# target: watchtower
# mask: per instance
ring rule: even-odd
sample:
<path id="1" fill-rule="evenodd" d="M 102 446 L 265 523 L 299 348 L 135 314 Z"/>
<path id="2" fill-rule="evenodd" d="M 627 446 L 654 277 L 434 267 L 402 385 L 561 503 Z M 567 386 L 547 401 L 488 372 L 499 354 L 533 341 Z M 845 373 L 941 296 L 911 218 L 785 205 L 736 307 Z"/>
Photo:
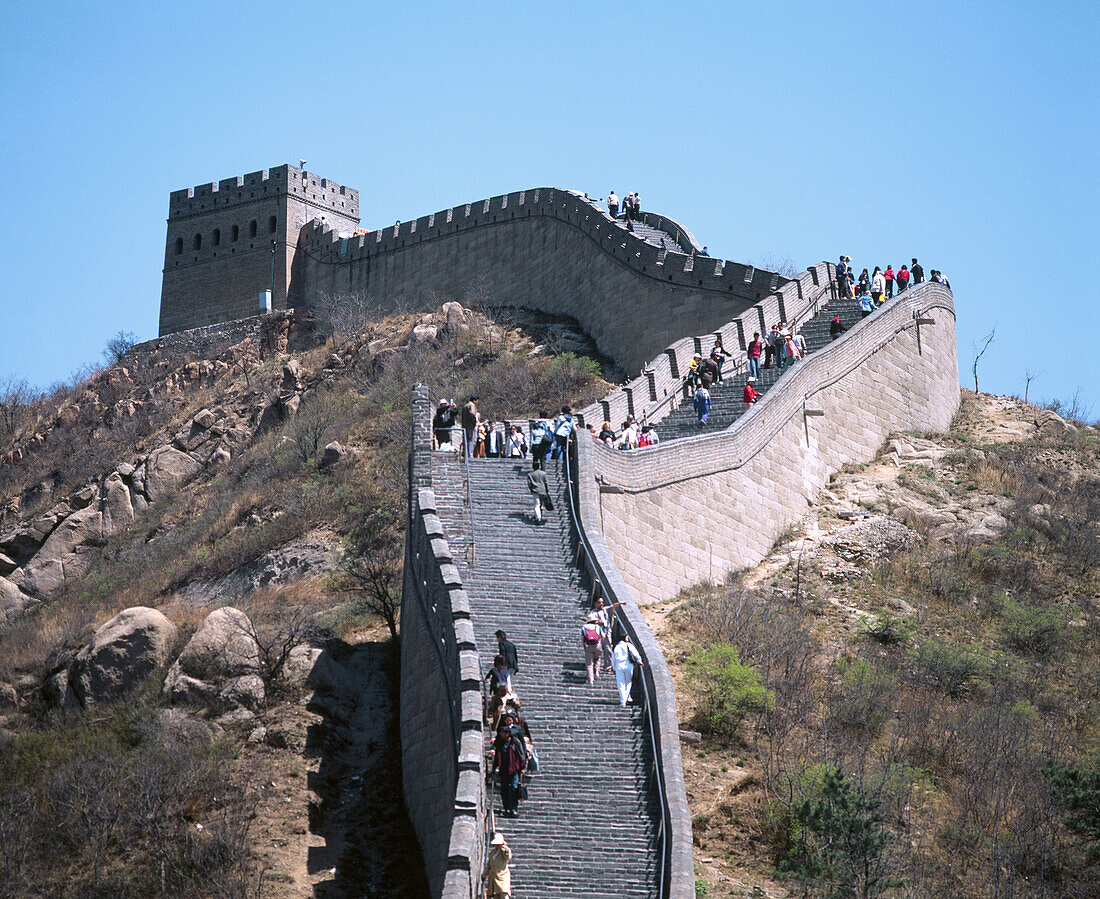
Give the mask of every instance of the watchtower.
<path id="1" fill-rule="evenodd" d="M 337 231 L 353 233 L 359 224 L 358 192 L 294 166 L 284 166 L 171 192 L 159 324 L 160 335 L 245 318 L 257 313 L 259 293 L 271 289 L 272 309 L 286 309 L 293 262 L 302 228 L 315 218 Z"/>

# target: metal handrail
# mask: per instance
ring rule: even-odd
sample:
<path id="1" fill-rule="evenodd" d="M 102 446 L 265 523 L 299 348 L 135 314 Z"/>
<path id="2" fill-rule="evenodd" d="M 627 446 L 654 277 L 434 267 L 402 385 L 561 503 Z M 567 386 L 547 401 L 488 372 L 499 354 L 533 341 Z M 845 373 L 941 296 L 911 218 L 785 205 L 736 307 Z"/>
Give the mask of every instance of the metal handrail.
<path id="1" fill-rule="evenodd" d="M 661 815 L 659 834 L 660 845 L 658 879 L 658 899 L 667 895 L 665 880 L 665 866 L 669 848 L 668 837 L 670 826 L 668 806 L 664 781 L 664 773 L 658 759 L 658 745 L 653 710 L 656 706 L 653 685 L 644 675 L 642 679 L 645 690 L 645 706 L 643 711 L 648 729 Z M 585 559 L 585 563 L 595 578 L 597 586 L 602 587 L 604 594 L 608 593 L 608 579 L 598 560 L 592 551 L 579 518 L 576 507 L 577 500 L 574 494 L 575 481 L 572 475 L 571 462 L 575 449 L 576 429 L 570 435 L 566 451 L 563 455 L 566 480 L 566 490 L 569 500 L 570 513 Z M 637 645 L 638 636 L 628 619 L 623 615 L 621 624 Z M 620 618 L 611 609 L 612 621 Z"/>

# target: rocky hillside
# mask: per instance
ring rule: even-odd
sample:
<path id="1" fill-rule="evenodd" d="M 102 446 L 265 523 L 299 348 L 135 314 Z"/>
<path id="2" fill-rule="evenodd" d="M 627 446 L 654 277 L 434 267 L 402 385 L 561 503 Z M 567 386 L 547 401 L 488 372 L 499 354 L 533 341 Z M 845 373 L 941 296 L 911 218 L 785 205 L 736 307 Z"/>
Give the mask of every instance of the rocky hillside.
<path id="1" fill-rule="evenodd" d="M 607 391 L 597 361 L 562 350 L 592 351 L 571 323 L 515 312 L 498 322 L 451 302 L 433 313 L 373 318 L 364 311 L 324 341 L 288 314 L 270 317 L 262 330 L 209 354 L 196 344 L 169 340 L 136 347 L 117 364 L 53 395 L 6 407 L 0 456 L 0 896 L 422 896 L 425 887 L 402 803 L 396 743 L 394 661 L 388 617 L 398 599 L 412 384 L 420 381 L 440 396 L 480 394 L 486 415 L 534 415 L 542 405 L 585 404 Z"/>
<path id="2" fill-rule="evenodd" d="M 645 612 L 666 649 L 677 683 L 696 847 L 698 896 L 1095 896 L 1100 889 L 1100 664 L 1095 649 L 1100 626 L 1100 432 L 1012 399 L 964 393 L 961 410 L 948 436 L 896 435 L 872 463 L 839 473 L 802 520 L 758 567 Z"/>

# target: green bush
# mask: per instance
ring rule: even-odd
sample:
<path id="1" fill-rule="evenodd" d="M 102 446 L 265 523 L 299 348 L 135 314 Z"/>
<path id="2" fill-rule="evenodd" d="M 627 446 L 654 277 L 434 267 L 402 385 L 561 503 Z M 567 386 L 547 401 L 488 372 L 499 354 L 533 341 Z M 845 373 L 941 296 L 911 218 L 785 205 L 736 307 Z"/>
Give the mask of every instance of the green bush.
<path id="1" fill-rule="evenodd" d="M 842 658 L 837 663 L 838 682 L 830 695 L 829 715 L 832 720 L 845 726 L 874 732 L 880 729 L 891 715 L 891 696 L 898 680 L 892 672 L 878 668 L 866 660 Z"/>
<path id="2" fill-rule="evenodd" d="M 962 646 L 937 638 L 933 638 L 922 644 L 914 655 L 914 662 L 918 672 L 929 679 L 946 695 L 955 696 L 965 691 L 974 679 L 984 674 L 988 669 L 988 663 L 982 656 Z"/>
<path id="3" fill-rule="evenodd" d="M 770 700 L 769 691 L 764 687 L 758 674 L 751 666 L 740 663 L 736 647 L 720 643 L 693 651 L 687 659 L 687 678 L 689 684 L 700 699 L 699 718 L 702 726 L 714 733 L 732 734 L 748 713 L 765 710 Z"/>
<path id="4" fill-rule="evenodd" d="M 903 642 L 909 638 L 912 629 L 906 620 L 887 611 L 878 613 L 864 625 L 863 632 L 870 638 L 885 645 L 893 645 Z"/>
<path id="5" fill-rule="evenodd" d="M 1053 762 L 1048 763 L 1044 770 L 1054 801 L 1064 811 L 1063 822 L 1070 831 L 1081 837 L 1091 862 L 1100 864 L 1100 756 L 1081 766 L 1076 766 Z"/>
<path id="6" fill-rule="evenodd" d="M 1037 654 L 1044 654 L 1053 650 L 1065 640 L 1067 617 L 1063 611 L 1022 603 L 1012 599 L 1006 599 L 1002 609 L 1001 633 L 1003 641 L 1016 651 Z"/>

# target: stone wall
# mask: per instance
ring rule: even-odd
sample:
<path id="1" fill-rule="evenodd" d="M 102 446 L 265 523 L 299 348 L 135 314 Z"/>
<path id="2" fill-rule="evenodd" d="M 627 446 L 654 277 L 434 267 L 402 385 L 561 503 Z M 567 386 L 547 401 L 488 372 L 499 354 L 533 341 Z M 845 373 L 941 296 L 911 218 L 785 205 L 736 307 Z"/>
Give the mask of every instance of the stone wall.
<path id="1" fill-rule="evenodd" d="M 313 303 L 319 292 L 338 293 L 361 290 L 387 306 L 401 308 L 437 307 L 441 295 L 464 300 L 473 288 L 491 304 L 520 306 L 573 316 L 594 339 L 600 350 L 628 370 L 637 370 L 683 334 L 711 332 L 757 304 L 771 302 L 790 279 L 742 264 L 664 250 L 648 243 L 613 222 L 593 202 L 573 192 L 544 188 L 490 198 L 347 239 L 315 222 L 303 230 L 290 288 L 293 305 Z"/>
<path id="2" fill-rule="evenodd" d="M 162 286 L 159 334 L 164 334 L 231 321 L 257 314 L 259 292 L 272 288 L 274 309 L 285 309 L 291 269 L 301 230 L 309 221 L 323 219 L 326 226 L 353 233 L 358 224 L 358 192 L 287 164 L 279 167 L 171 192 Z"/>
<path id="3" fill-rule="evenodd" d="M 417 386 L 413 397 L 414 430 L 410 469 L 410 497 L 401 621 L 400 725 L 404 797 L 420 847 L 433 899 L 475 899 L 485 858 L 485 826 L 489 801 L 485 786 L 479 658 L 466 594 L 436 511 L 430 471 L 430 401 L 425 387 Z"/>
<path id="4" fill-rule="evenodd" d="M 951 292 L 939 285 L 927 283 L 897 296 L 830 346 L 801 363 L 727 431 L 625 453 L 593 445 L 593 473 L 600 483 L 600 512 L 604 536 L 627 584 L 641 602 L 666 600 L 703 579 L 721 580 L 728 571 L 755 564 L 766 555 L 781 532 L 805 513 L 815 495 L 842 465 L 869 460 L 892 431 L 944 432 L 958 407 L 960 394 L 955 339 L 955 317 Z"/>

